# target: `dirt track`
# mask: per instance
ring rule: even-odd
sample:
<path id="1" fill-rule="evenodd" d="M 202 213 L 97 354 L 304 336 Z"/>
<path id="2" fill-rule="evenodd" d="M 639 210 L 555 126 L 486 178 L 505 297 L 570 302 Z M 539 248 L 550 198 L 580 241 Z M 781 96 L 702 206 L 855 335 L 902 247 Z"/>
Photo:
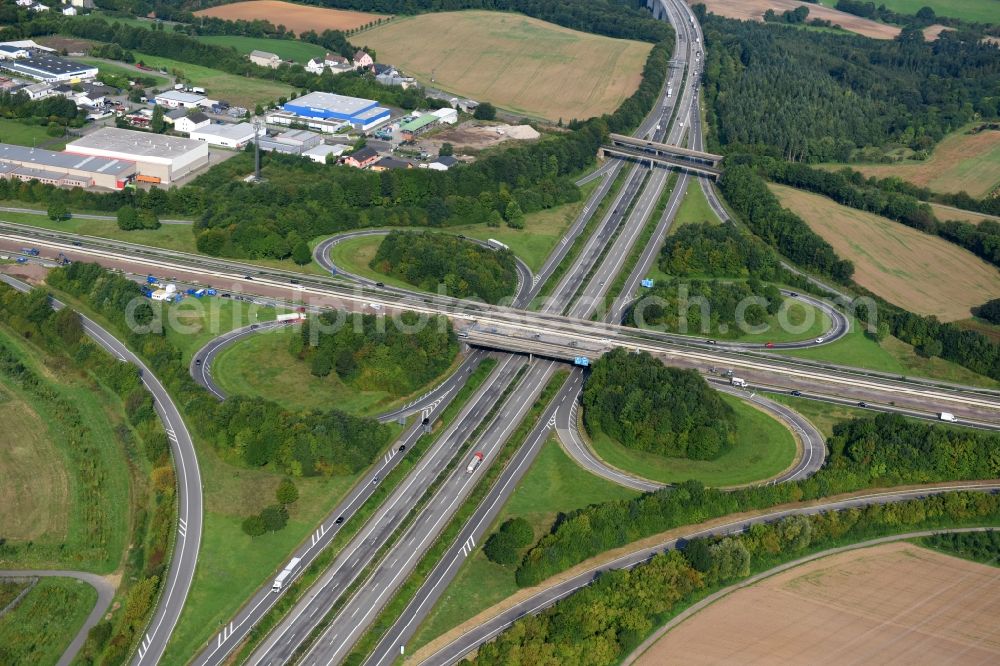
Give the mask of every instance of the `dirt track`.
<path id="1" fill-rule="evenodd" d="M 672 630 L 636 662 L 640 665 L 732 663 L 749 664 L 941 664 L 999 663 L 1000 659 L 1000 569 L 959 559 L 902 542 L 830 556 L 788 571 L 725 597 Z"/>

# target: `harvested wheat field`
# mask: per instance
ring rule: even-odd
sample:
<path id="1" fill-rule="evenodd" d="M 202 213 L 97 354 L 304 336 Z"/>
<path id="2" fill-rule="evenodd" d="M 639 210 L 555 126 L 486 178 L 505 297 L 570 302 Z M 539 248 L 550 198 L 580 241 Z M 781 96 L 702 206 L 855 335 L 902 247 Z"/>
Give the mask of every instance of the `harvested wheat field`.
<path id="1" fill-rule="evenodd" d="M 669 632 L 635 662 L 640 666 L 660 666 L 666 664 L 901 664 L 983 664 L 1000 662 L 1000 569 L 927 550 L 904 541 L 835 555 L 802 565 L 727 596 L 699 612 Z"/>
<path id="2" fill-rule="evenodd" d="M 815 18 L 828 20 L 846 30 L 875 39 L 894 39 L 899 33 L 901 28 L 885 24 L 820 5 L 792 0 L 687 0 L 690 5 L 701 3 L 705 4 L 709 12 L 722 16 L 742 20 L 763 20 L 763 15 L 767 9 L 772 9 L 779 14 L 787 10 L 793 10 L 800 6 L 806 6 L 809 10 L 807 21 Z"/>
<path id="3" fill-rule="evenodd" d="M 266 20 L 275 25 L 282 25 L 298 34 L 306 31 L 313 30 L 319 33 L 325 30 L 353 30 L 386 16 L 372 13 L 314 7 L 275 0 L 251 0 L 251 1 L 220 5 L 195 12 L 195 16 L 206 16 L 229 20 Z"/>
<path id="4" fill-rule="evenodd" d="M 811 228 L 831 244 L 839 256 L 855 263 L 854 281 L 889 301 L 917 313 L 938 316 L 943 322 L 969 318 L 971 306 L 979 305 L 1000 294 L 1000 271 L 969 252 L 939 237 L 926 234 L 886 218 L 840 205 L 826 197 L 779 185 L 770 186 L 783 205 L 803 218 Z"/>
<path id="5" fill-rule="evenodd" d="M 446 90 L 454 94 L 493 104 L 516 113 L 553 120 L 583 119 L 613 111 L 637 89 L 651 44 L 615 39 L 576 31 L 518 14 L 483 11 L 463 11 L 427 14 L 399 19 L 366 31 L 352 38 L 352 42 L 373 47 L 382 61 L 396 64 L 423 83 Z"/>
<path id="6" fill-rule="evenodd" d="M 929 159 L 891 164 L 849 165 L 867 176 L 887 177 L 894 176 L 938 192 L 953 193 L 964 191 L 976 198 L 984 197 L 1000 185 L 1000 130 L 984 130 L 974 134 L 968 134 L 967 129 L 949 134 L 934 149 Z"/>

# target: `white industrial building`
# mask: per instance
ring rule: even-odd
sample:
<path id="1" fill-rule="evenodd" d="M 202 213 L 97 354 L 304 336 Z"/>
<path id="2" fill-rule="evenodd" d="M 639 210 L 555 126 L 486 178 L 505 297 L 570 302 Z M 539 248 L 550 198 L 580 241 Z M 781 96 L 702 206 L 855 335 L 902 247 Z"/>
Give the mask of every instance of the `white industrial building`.
<path id="1" fill-rule="evenodd" d="M 164 106 L 170 108 L 197 108 L 203 106 L 207 99 L 205 95 L 177 90 L 168 90 L 156 95 L 154 99 L 156 105 Z"/>
<path id="2" fill-rule="evenodd" d="M 70 153 L 117 159 L 135 162 L 138 175 L 137 180 L 141 182 L 169 184 L 207 165 L 209 158 L 207 144 L 196 140 L 115 128 L 103 128 L 67 144 L 65 151 Z"/>
<path id="3" fill-rule="evenodd" d="M 431 111 L 431 115 L 438 117 L 439 122 L 447 124 L 455 124 L 458 119 L 458 113 L 454 108 L 447 107 Z"/>
<path id="4" fill-rule="evenodd" d="M 242 148 L 255 139 L 255 127 L 249 123 L 240 123 L 238 124 L 209 124 L 193 131 L 189 135 L 191 139 L 211 145 L 234 149 Z"/>
<path id="5" fill-rule="evenodd" d="M 180 132 L 189 134 L 205 127 L 211 124 L 211 119 L 203 113 L 196 112 L 190 115 L 184 115 L 173 120 L 173 124 L 175 129 Z"/>
<path id="6" fill-rule="evenodd" d="M 78 82 L 96 77 L 98 73 L 98 67 L 55 56 L 43 51 L 35 51 L 27 57 L 0 60 L 0 67 L 16 74 L 51 83 L 60 82 Z M 16 46 L 16 43 L 9 42 L 8 45 Z"/>
<path id="7" fill-rule="evenodd" d="M 301 153 L 301 155 L 321 164 L 325 164 L 327 160 L 327 156 L 333 156 L 333 158 L 338 158 L 351 147 L 343 144 L 329 145 L 331 144 L 320 144 Z"/>

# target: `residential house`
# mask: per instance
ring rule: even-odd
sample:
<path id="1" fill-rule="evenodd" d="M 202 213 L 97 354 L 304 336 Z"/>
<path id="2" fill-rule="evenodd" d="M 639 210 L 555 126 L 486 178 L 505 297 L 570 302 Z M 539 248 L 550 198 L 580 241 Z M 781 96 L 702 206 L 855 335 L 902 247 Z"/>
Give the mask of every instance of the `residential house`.
<path id="1" fill-rule="evenodd" d="M 252 50 L 249 55 L 249 59 L 252 63 L 262 67 L 267 67 L 273 69 L 278 68 L 282 61 L 278 55 L 270 52 L 256 50 Z"/>
<path id="2" fill-rule="evenodd" d="M 77 8 L 71 5 L 70 6 L 66 6 L 62 8 L 62 14 L 68 16 L 77 16 L 78 12 Z"/>
<path id="3" fill-rule="evenodd" d="M 450 168 L 458 164 L 458 160 L 453 156 L 438 156 L 434 161 L 426 165 L 426 168 L 438 171 L 446 171 Z"/>
<path id="4" fill-rule="evenodd" d="M 380 156 L 378 152 L 371 148 L 367 147 L 363 147 L 344 158 L 344 164 L 357 168 L 366 168 L 378 161 Z"/>
<path id="5" fill-rule="evenodd" d="M 49 7 L 43 4 L 39 3 L 35 3 L 30 6 L 30 9 L 35 12 L 39 12 L 48 11 Z"/>
<path id="6" fill-rule="evenodd" d="M 379 172 L 387 170 L 408 169 L 413 169 L 413 163 L 409 161 L 400 159 L 390 156 L 385 156 L 370 166 L 370 170 Z"/>
<path id="7" fill-rule="evenodd" d="M 16 0 L 16 4 L 21 7 L 29 7 L 34 4 L 35 0 Z"/>
<path id="8" fill-rule="evenodd" d="M 362 50 L 358 50 L 355 54 L 353 60 L 354 69 L 367 69 L 374 68 L 374 61 L 370 54 Z"/>
<path id="9" fill-rule="evenodd" d="M 191 133 L 196 131 L 211 124 L 211 119 L 203 113 L 198 112 L 189 115 L 185 114 L 184 116 L 175 119 L 173 123 L 174 129 L 180 132 L 187 133 Z"/>
<path id="10" fill-rule="evenodd" d="M 172 125 L 176 122 L 175 121 L 187 115 L 187 110 L 183 108 L 170 109 L 172 110 L 165 111 L 164 116 L 164 120 L 167 124 Z"/>
<path id="11" fill-rule="evenodd" d="M 406 77 L 401 74 L 394 68 L 388 66 L 375 64 L 376 72 L 375 78 L 377 82 L 383 85 L 402 87 L 404 90 L 417 84 L 413 77 Z M 382 71 L 378 71 L 380 67 Z"/>
<path id="12" fill-rule="evenodd" d="M 335 74 L 351 71 L 353 68 L 351 61 L 344 57 L 336 54 L 326 53 L 323 59 L 311 59 L 304 68 L 312 74 L 322 74 L 325 69 L 329 69 Z"/>

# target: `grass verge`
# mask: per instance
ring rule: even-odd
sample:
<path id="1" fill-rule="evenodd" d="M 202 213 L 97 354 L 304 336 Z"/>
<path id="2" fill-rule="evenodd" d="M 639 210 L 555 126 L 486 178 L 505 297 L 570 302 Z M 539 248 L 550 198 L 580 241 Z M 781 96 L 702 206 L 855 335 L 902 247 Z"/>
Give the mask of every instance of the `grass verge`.
<path id="1" fill-rule="evenodd" d="M 0 618 L 0 655 L 12 664 L 56 664 L 97 602 L 97 591 L 87 583 L 70 578 L 45 577 L 40 579 L 15 608 Z"/>

